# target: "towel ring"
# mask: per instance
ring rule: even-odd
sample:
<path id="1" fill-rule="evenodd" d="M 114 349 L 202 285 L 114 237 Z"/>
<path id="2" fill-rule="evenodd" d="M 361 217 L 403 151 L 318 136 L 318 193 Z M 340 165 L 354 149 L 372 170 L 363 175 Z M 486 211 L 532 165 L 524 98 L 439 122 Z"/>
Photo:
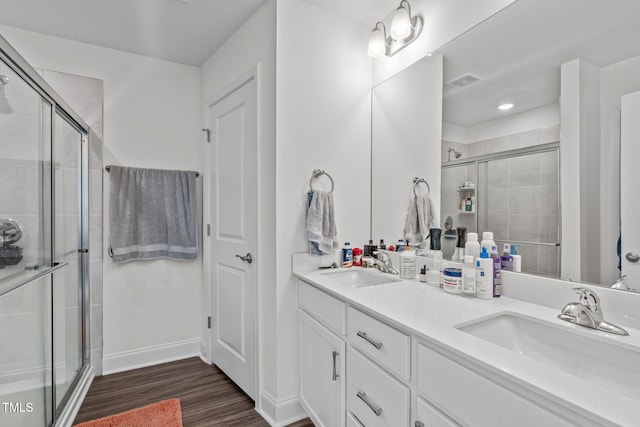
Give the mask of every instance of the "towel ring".
<path id="1" fill-rule="evenodd" d="M 315 169 L 312 174 L 312 176 L 310 180 L 310 190 L 313 191 L 313 186 L 312 188 L 313 180 L 318 178 L 323 175 L 326 175 L 329 179 L 331 183 L 331 188 L 330 192 L 333 192 L 334 188 L 334 182 L 331 176 L 323 170 L 317 169 Z"/>
<path id="2" fill-rule="evenodd" d="M 429 193 L 430 195 L 430 187 L 427 181 L 423 178 L 421 178 L 415 177 L 413 180 L 414 185 L 413 188 L 414 196 L 417 197 L 416 191 L 416 187 L 421 183 L 424 183 L 427 187 Z"/>

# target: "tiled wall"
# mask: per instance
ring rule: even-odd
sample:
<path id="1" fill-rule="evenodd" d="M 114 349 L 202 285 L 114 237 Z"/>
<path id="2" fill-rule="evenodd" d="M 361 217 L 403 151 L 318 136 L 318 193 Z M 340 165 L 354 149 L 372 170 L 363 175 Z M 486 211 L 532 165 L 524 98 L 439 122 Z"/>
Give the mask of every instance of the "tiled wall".
<path id="1" fill-rule="evenodd" d="M 554 151 L 533 154 L 505 159 L 493 160 L 478 165 L 477 178 L 474 164 L 442 168 L 442 222 L 448 215 L 454 219 L 454 227 L 463 226 L 469 231 L 492 231 L 500 253 L 505 242 L 520 241 L 543 243 L 559 243 L 559 187 L 558 152 Z M 555 126 L 551 128 L 535 130 L 466 145 L 443 141 L 443 166 L 447 159 L 447 148 L 451 147 L 463 153 L 460 159 L 559 141 L 559 128 Z M 523 271 L 555 277 L 558 273 L 559 247 L 533 244 L 519 246 Z M 475 214 L 459 213 L 460 203 L 460 193 L 456 189 L 466 181 L 471 181 L 480 189 L 484 188 L 483 179 L 486 179 L 487 190 L 486 195 L 476 189 L 477 210 Z"/>

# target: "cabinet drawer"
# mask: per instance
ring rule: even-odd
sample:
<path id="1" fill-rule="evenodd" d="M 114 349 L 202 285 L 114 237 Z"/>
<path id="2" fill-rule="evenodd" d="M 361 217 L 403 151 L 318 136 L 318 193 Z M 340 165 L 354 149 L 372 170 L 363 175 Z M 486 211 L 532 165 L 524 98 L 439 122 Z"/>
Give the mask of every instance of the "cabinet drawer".
<path id="1" fill-rule="evenodd" d="M 349 427 L 365 427 L 352 413 L 348 412 L 347 411 L 346 422 L 346 426 Z"/>
<path id="2" fill-rule="evenodd" d="M 410 337 L 403 333 L 349 306 L 348 311 L 348 339 L 351 344 L 370 356 L 402 379 L 406 380 L 410 380 Z"/>
<path id="3" fill-rule="evenodd" d="M 346 304 L 323 292 L 311 285 L 303 281 L 299 281 L 299 305 L 329 327 L 336 331 L 341 335 L 345 335 L 346 331 Z"/>
<path id="4" fill-rule="evenodd" d="M 408 426 L 410 418 L 410 389 L 398 381 L 389 374 L 352 348 L 348 346 L 347 351 L 347 410 L 353 414 L 364 426 L 368 427 L 389 426 L 387 427 Z"/>
<path id="5" fill-rule="evenodd" d="M 424 345 L 418 344 L 418 391 L 445 412 L 462 423 L 476 427 L 497 427 L 502 426 L 537 427 L 542 426 L 567 427 L 575 425 L 518 394 L 459 364 Z"/>
<path id="6" fill-rule="evenodd" d="M 414 425 L 416 427 L 457 427 L 460 426 L 447 417 L 428 403 L 422 399 L 418 398 L 417 401 L 417 419 Z"/>

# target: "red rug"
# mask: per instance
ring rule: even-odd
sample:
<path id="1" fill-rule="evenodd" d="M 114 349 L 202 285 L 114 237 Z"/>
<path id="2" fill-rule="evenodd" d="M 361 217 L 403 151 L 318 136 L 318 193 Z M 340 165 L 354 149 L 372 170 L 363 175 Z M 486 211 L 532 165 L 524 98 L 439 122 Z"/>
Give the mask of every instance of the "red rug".
<path id="1" fill-rule="evenodd" d="M 167 400 L 114 415 L 78 424 L 74 427 L 183 427 L 180 400 L 178 398 Z"/>

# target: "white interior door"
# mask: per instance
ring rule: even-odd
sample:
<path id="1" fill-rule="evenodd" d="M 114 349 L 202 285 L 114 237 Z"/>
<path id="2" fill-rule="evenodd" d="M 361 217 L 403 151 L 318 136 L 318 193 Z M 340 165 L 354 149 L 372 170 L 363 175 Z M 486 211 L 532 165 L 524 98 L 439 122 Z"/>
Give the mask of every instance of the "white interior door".
<path id="1" fill-rule="evenodd" d="M 211 226 L 209 260 L 210 269 L 212 322 L 211 329 L 211 361 L 222 370 L 254 400 L 256 396 L 256 288 L 256 264 L 255 253 L 257 237 L 256 216 L 257 202 L 256 186 L 257 180 L 256 83 L 254 76 L 209 105 L 211 147 L 210 152 L 210 218 Z"/>
<path id="2" fill-rule="evenodd" d="M 621 161 L 620 165 L 621 175 L 620 189 L 621 193 L 621 242 L 622 274 L 628 276 L 627 285 L 632 288 L 640 290 L 640 221 L 638 221 L 638 212 L 640 212 L 640 199 L 636 196 L 640 179 L 638 164 L 640 157 L 640 91 L 622 96 L 621 107 Z"/>

